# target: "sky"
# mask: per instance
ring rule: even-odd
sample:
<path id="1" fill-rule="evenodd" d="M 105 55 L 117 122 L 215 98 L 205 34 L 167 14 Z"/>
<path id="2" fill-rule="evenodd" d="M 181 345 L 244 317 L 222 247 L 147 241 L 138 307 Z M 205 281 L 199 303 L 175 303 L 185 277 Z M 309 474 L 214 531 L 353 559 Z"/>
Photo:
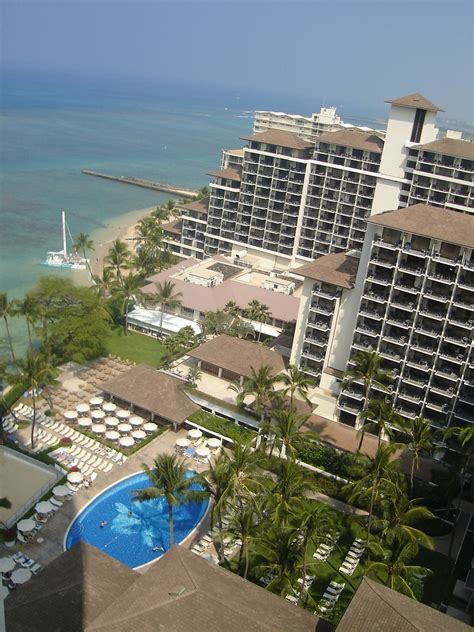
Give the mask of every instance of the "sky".
<path id="1" fill-rule="evenodd" d="M 419 91 L 445 110 L 449 118 L 473 121 L 474 3 L 470 0 L 335 0 L 329 2 L 316 0 L 220 0 L 210 1 L 159 0 L 124 2 L 116 0 L 61 0 L 54 2 L 42 0 L 0 0 L 1 36 L 1 62 L 3 68 L 35 70 L 39 73 L 54 72 L 101 77 L 132 78 L 152 84 L 169 81 L 176 84 L 200 86 L 202 90 L 215 88 L 268 95 L 265 107 L 272 108 L 271 95 L 279 94 L 314 103 L 339 106 L 346 103 L 382 111 L 384 100 Z"/>

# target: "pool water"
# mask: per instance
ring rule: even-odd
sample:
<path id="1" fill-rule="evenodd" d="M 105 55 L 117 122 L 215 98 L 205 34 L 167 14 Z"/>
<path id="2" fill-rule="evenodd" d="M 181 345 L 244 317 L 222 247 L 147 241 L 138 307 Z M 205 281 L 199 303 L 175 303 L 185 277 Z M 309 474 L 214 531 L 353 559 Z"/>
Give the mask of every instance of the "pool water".
<path id="1" fill-rule="evenodd" d="M 85 541 L 132 568 L 146 564 L 160 557 L 169 549 L 169 522 L 168 505 L 164 497 L 142 502 L 133 500 L 133 492 L 150 486 L 150 481 L 145 473 L 139 473 L 120 481 L 100 494 L 74 519 L 67 532 L 65 546 L 67 550 L 80 540 Z M 187 503 L 173 507 L 174 542 L 179 543 L 193 530 L 203 517 L 208 505 L 208 499 L 201 501 Z M 185 474 L 188 479 L 196 473 L 190 470 Z M 192 489 L 199 489 L 198 484 L 193 484 Z M 102 521 L 106 522 L 105 527 L 99 527 Z"/>

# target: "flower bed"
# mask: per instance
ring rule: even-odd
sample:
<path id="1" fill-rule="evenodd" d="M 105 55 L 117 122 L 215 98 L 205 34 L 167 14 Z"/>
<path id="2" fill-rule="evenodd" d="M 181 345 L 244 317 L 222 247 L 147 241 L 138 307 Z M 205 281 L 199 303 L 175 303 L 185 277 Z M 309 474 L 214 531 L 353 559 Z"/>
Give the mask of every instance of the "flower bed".
<path id="1" fill-rule="evenodd" d="M 225 419 L 219 417 L 211 413 L 202 410 L 198 410 L 189 417 L 189 421 L 190 421 L 218 434 L 220 434 L 236 442 L 241 443 L 247 442 L 256 436 L 256 432 L 238 425 Z"/>

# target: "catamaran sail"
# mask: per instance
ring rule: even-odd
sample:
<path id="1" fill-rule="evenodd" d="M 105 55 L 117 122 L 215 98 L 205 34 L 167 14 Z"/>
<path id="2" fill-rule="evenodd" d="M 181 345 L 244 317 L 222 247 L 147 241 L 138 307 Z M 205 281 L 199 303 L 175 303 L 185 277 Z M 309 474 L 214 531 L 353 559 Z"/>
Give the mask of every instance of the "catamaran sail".
<path id="1" fill-rule="evenodd" d="M 62 226 L 63 248 L 61 251 L 51 251 L 47 253 L 46 260 L 42 262 L 42 265 L 46 265 L 52 267 L 56 267 L 74 269 L 86 269 L 88 260 L 74 252 L 68 255 L 67 250 L 66 228 L 72 243 L 73 240 L 66 222 L 65 212 L 62 210 Z"/>

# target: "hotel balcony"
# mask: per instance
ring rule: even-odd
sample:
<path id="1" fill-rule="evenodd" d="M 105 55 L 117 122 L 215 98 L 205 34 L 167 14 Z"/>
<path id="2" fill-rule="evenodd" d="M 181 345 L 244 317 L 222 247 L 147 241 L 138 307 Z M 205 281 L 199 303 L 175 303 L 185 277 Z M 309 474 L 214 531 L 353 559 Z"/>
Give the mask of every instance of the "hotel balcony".
<path id="1" fill-rule="evenodd" d="M 392 281 L 392 277 L 388 275 L 377 274 L 370 270 L 367 276 L 367 279 L 374 283 L 385 286 L 389 286 L 390 285 Z"/>
<path id="2" fill-rule="evenodd" d="M 433 394 L 439 395 L 450 398 L 454 397 L 455 393 L 455 390 L 453 386 L 449 386 L 436 383 L 432 383 L 430 387 L 430 392 L 435 393 Z"/>
<path id="3" fill-rule="evenodd" d="M 304 340 L 310 344 L 311 345 L 316 345 L 320 347 L 326 347 L 328 342 L 327 337 L 320 337 L 312 335 L 308 333 L 305 333 L 305 335 Z"/>
<path id="4" fill-rule="evenodd" d="M 385 313 L 384 310 L 374 310 L 365 305 L 362 305 L 359 311 L 359 314 L 364 317 L 373 319 L 378 321 L 384 318 Z"/>
<path id="5" fill-rule="evenodd" d="M 358 415 L 359 414 L 360 408 L 350 401 L 344 398 L 340 398 L 338 402 L 338 407 L 342 410 L 350 413 L 354 415 Z"/>
<path id="6" fill-rule="evenodd" d="M 313 301 L 311 304 L 310 310 L 315 312 L 320 313 L 327 315 L 332 315 L 334 311 L 334 305 L 330 306 L 321 304 L 319 301 Z"/>
<path id="7" fill-rule="evenodd" d="M 422 307 L 419 312 L 422 316 L 424 316 L 440 321 L 438 320 L 443 320 L 446 316 L 445 312 L 443 312 L 439 310 L 437 310 L 432 307 Z"/>
<path id="8" fill-rule="evenodd" d="M 389 347 L 385 347 L 385 348 L 379 350 L 379 353 L 380 357 L 385 358 L 391 361 L 396 362 L 400 362 L 402 359 L 401 353 Z"/>
<path id="9" fill-rule="evenodd" d="M 419 370 L 428 372 L 431 371 L 431 363 L 430 363 L 426 360 L 424 358 L 412 357 L 413 358 L 408 358 L 406 361 L 407 366 L 418 369 Z"/>
<path id="10" fill-rule="evenodd" d="M 391 307 L 396 307 L 396 308 L 411 312 L 414 310 L 415 305 L 414 301 L 407 301 L 405 295 L 401 294 L 392 296 Z"/>
<path id="11" fill-rule="evenodd" d="M 397 397 L 415 404 L 419 404 L 424 398 L 422 397 L 420 393 L 414 391 L 400 390 Z"/>
<path id="12" fill-rule="evenodd" d="M 387 301 L 388 295 L 381 292 L 374 291 L 374 289 L 370 288 L 366 288 L 363 293 L 363 297 L 368 300 L 373 301 L 380 303 L 384 303 Z"/>
<path id="13" fill-rule="evenodd" d="M 460 364 L 464 363 L 465 357 L 465 352 L 463 353 L 458 350 L 450 350 L 442 349 L 439 353 L 439 357 L 446 360 Z"/>
<path id="14" fill-rule="evenodd" d="M 302 354 L 303 355 L 315 361 L 319 362 L 323 362 L 324 360 L 324 354 L 313 351 L 308 347 L 307 347 L 303 349 Z"/>
<path id="15" fill-rule="evenodd" d="M 454 370 L 454 368 L 449 365 L 440 364 L 435 367 L 435 375 L 456 382 L 460 379 L 459 372 Z"/>
<path id="16" fill-rule="evenodd" d="M 351 385 L 352 386 L 348 386 L 342 391 L 342 395 L 346 397 L 350 397 L 351 399 L 355 399 L 359 401 L 363 400 L 363 394 L 361 390 L 356 389 Z"/>
<path id="17" fill-rule="evenodd" d="M 471 407 L 459 407 L 454 411 L 454 415 L 456 418 L 469 423 L 474 423 L 474 409 Z"/>
<path id="18" fill-rule="evenodd" d="M 380 330 L 370 326 L 365 323 L 361 323 L 356 326 L 355 330 L 356 332 L 372 336 L 376 336 L 377 338 L 380 334 Z"/>
<path id="19" fill-rule="evenodd" d="M 428 384 L 428 379 L 425 377 L 424 379 L 419 376 L 409 374 L 403 377 L 403 382 L 412 386 L 414 386 L 420 388 L 425 388 Z"/>
<path id="20" fill-rule="evenodd" d="M 394 344 L 398 347 L 405 347 L 408 342 L 408 337 L 405 335 L 401 335 L 394 332 L 391 332 L 383 334 L 382 339 L 392 344 Z M 400 351 L 402 350 L 398 349 Z"/>
<path id="21" fill-rule="evenodd" d="M 426 403 L 426 408 L 447 414 L 448 413 L 450 409 L 450 405 L 447 403 L 436 402 L 428 400 Z"/>
<path id="22" fill-rule="evenodd" d="M 401 241 L 398 241 L 394 243 L 387 241 L 383 240 L 382 236 L 380 235 L 375 235 L 374 239 L 374 243 L 380 247 L 381 247 L 392 250 L 398 250 L 401 245 Z"/>
<path id="23" fill-rule="evenodd" d="M 326 332 L 330 330 L 330 327 L 328 323 L 323 321 L 316 321 L 314 322 L 308 321 L 308 326 L 312 327 L 312 328 Z"/>
<path id="24" fill-rule="evenodd" d="M 370 260 L 370 264 L 372 264 L 376 266 L 380 266 L 386 268 L 393 268 L 396 264 L 396 257 L 391 258 L 382 256 L 377 254 L 373 254 Z"/>
<path id="25" fill-rule="evenodd" d="M 419 412 L 401 405 L 395 408 L 397 412 L 404 417 L 411 419 L 415 419 L 418 416 Z"/>
<path id="26" fill-rule="evenodd" d="M 412 323 L 412 319 L 407 318 L 402 317 L 407 315 L 405 312 L 400 313 L 398 312 L 391 311 L 388 315 L 386 319 L 387 323 L 396 326 L 407 327 L 411 327 Z"/>
<path id="27" fill-rule="evenodd" d="M 415 332 L 418 334 L 431 337 L 437 340 L 441 335 L 440 328 L 436 329 L 428 326 L 425 322 L 415 325 Z"/>

